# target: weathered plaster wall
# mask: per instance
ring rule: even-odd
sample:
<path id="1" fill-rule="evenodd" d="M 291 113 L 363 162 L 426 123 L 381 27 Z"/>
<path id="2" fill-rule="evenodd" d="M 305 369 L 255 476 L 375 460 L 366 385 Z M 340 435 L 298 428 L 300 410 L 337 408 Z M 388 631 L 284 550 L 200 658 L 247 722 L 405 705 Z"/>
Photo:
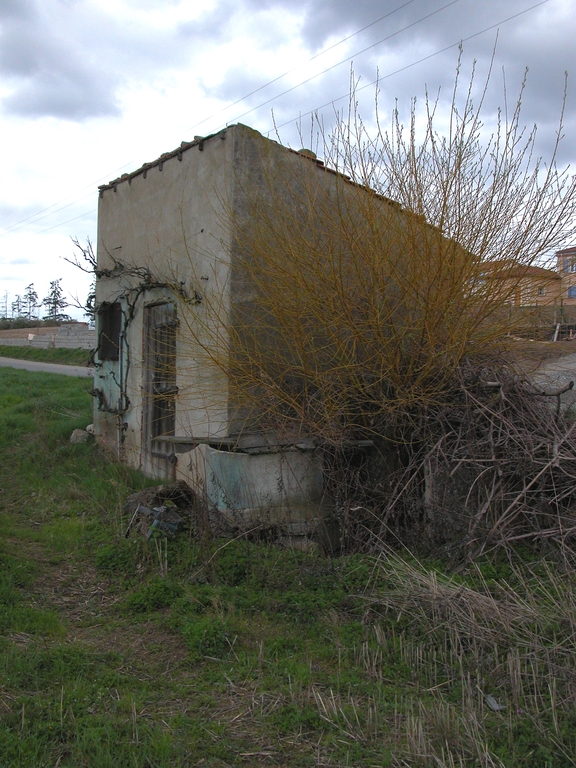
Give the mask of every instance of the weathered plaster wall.
<path id="1" fill-rule="evenodd" d="M 181 456 L 175 465 L 149 456 L 143 438 L 144 395 L 143 378 L 144 313 L 146 305 L 173 301 L 178 311 L 177 362 L 176 436 L 211 440 L 237 434 L 253 427 L 255 412 L 235 393 L 223 371 L 227 362 L 229 327 L 241 334 L 242 318 L 258 318 L 260 296 L 243 264 L 252 257 L 246 232 L 259 220 L 253 204 L 265 204 L 285 218 L 284 238 L 289 239 L 299 225 L 314 242 L 322 263 L 323 246 L 333 227 L 332 214 L 340 204 L 348 214 L 361 216 L 361 205 L 373 205 L 375 198 L 310 159 L 286 149 L 239 124 L 173 156 L 161 159 L 143 172 L 102 189 L 99 208 L 98 267 L 102 274 L 97 284 L 97 305 L 121 301 L 124 322 L 119 361 L 102 361 L 95 375 L 95 386 L 102 394 L 94 419 L 96 437 L 116 449 L 122 461 L 155 477 L 189 476 L 192 456 Z M 196 464 L 209 456 L 212 503 L 223 506 L 217 490 L 225 487 L 233 507 L 294 509 L 319 498 L 322 485 L 321 459 L 314 453 L 281 453 L 258 458 L 237 452 L 200 448 L 193 450 Z M 300 222 L 298 203 L 304 201 L 307 212 Z M 265 347 L 269 340 L 264 327 L 260 341 Z M 387 204 L 380 199 L 376 204 L 387 211 Z M 242 354 L 232 345 L 232 355 Z"/>
<path id="2" fill-rule="evenodd" d="M 125 324 L 119 361 L 103 361 L 95 376 L 95 386 L 102 390 L 110 407 L 119 410 L 124 408 L 121 389 L 125 389 L 130 405 L 121 417 L 97 409 L 95 415 L 95 434 L 112 446 L 119 444 L 123 460 L 135 467 L 142 467 L 142 422 L 143 308 L 148 304 L 176 299 L 174 287 L 190 298 L 199 297 L 200 303 L 177 302 L 179 321 L 177 344 L 178 365 L 177 432 L 210 436 L 225 433 L 227 428 L 227 383 L 217 366 L 212 365 L 193 340 L 194 334 L 206 334 L 210 304 L 216 301 L 225 315 L 228 305 L 229 233 L 225 225 L 232 146 L 224 134 L 205 142 L 201 152 L 197 145 L 183 152 L 180 160 L 175 156 L 135 177 L 103 190 L 99 203 L 98 269 L 113 271 L 97 281 L 97 303 L 121 301 Z M 167 283 L 165 287 L 142 288 L 143 276 L 141 268 L 149 269 L 151 284 Z M 154 467 L 143 466 L 148 473 L 155 474 Z"/>
<path id="3" fill-rule="evenodd" d="M 298 294 L 298 280 L 306 281 L 306 268 L 310 268 L 312 279 L 333 287 L 348 274 L 350 289 L 345 295 L 351 306 L 361 308 L 368 293 L 375 290 L 375 276 L 368 267 L 365 274 L 358 274 L 362 259 L 348 257 L 353 248 L 361 249 L 364 243 L 368 254 L 379 248 L 389 262 L 406 263 L 401 236 L 406 227 L 400 206 L 350 182 L 348 178 L 326 167 L 312 156 L 289 150 L 248 128 L 236 125 L 234 147 L 234 228 L 230 280 L 230 324 L 234 341 L 230 350 L 233 362 L 241 370 L 249 370 L 243 365 L 255 343 L 264 361 L 261 368 L 286 372 L 303 364 L 293 357 L 303 351 L 295 341 L 292 324 L 274 313 L 266 303 L 274 302 L 274 289 L 265 284 L 262 295 L 252 277 L 281 275 L 285 264 Z M 246 386 L 242 394 L 231 390 L 229 404 L 229 419 L 233 433 L 259 426 L 258 383 L 254 378 L 251 398 Z M 322 323 L 330 324 L 330 307 L 327 303 L 323 309 L 325 317 L 315 323 L 314 333 L 309 334 L 310 344 L 328 355 L 330 341 L 322 337 Z M 291 425 L 295 434 L 305 434 L 309 424 Z M 376 220 L 381 225 L 379 235 L 374 224 Z M 395 290 L 390 281 L 385 290 Z M 289 291 L 293 287 L 286 282 L 283 286 Z M 292 272 L 293 263 L 301 269 Z M 308 253 L 314 261 L 307 263 Z"/>

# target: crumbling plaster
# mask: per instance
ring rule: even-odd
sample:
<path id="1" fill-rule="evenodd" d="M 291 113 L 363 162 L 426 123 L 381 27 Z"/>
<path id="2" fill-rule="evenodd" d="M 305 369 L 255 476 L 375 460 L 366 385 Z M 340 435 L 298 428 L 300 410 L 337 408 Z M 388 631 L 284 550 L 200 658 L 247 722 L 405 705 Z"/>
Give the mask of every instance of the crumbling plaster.
<path id="1" fill-rule="evenodd" d="M 204 358 L 200 364 L 188 337 L 191 326 L 199 326 L 194 316 L 206 312 L 207 302 L 194 303 L 193 297 L 217 294 L 221 307 L 227 312 L 230 233 L 224 225 L 233 148 L 224 133 L 205 144 L 201 153 L 196 145 L 181 154 L 181 160 L 174 156 L 140 174 L 104 189 L 99 200 L 98 251 L 98 269 L 102 276 L 97 281 L 97 306 L 120 300 L 124 319 L 119 361 L 101 361 L 95 376 L 95 387 L 102 389 L 111 408 L 118 411 L 126 409 L 123 393 L 129 398 L 129 408 L 121 414 L 96 411 L 95 428 L 103 441 L 116 448 L 128 464 L 154 474 L 154 467 L 143 466 L 142 437 L 143 307 L 156 302 L 177 300 L 179 317 L 177 344 L 179 394 L 176 408 L 177 430 L 214 437 L 227 431 L 227 383 L 218 367 L 208 371 Z M 192 298 L 191 305 L 174 295 L 173 286 L 179 286 L 184 297 Z M 149 270 L 150 288 L 143 289 L 142 270 Z"/>
<path id="2" fill-rule="evenodd" d="M 322 462 L 320 453 L 312 448 L 282 447 L 260 456 L 218 450 L 219 442 L 242 431 L 247 421 L 226 376 L 209 355 L 216 330 L 226 342 L 226 328 L 241 315 L 256 310 L 257 293 L 238 264 L 246 255 L 237 236 L 240 228 L 250 226 L 252 192 L 267 195 L 273 185 L 275 194 L 293 196 L 299 184 L 310 184 L 330 193 L 338 186 L 338 176 L 310 156 L 304 157 L 269 140 L 245 126 L 235 125 L 215 135 L 188 144 L 103 187 L 99 200 L 97 308 L 120 300 L 123 318 L 118 361 L 97 359 L 95 387 L 98 391 L 94 422 L 96 438 L 113 448 L 125 463 L 155 477 L 178 476 L 206 493 L 214 506 L 246 507 L 283 509 L 283 515 L 298 507 L 300 515 L 307 501 L 317 505 L 322 494 Z M 174 302 L 178 313 L 175 435 L 189 440 L 175 447 L 174 462 L 156 461 L 147 448 L 144 431 L 144 307 L 161 302 Z M 353 193 L 353 184 L 343 194 Z"/>

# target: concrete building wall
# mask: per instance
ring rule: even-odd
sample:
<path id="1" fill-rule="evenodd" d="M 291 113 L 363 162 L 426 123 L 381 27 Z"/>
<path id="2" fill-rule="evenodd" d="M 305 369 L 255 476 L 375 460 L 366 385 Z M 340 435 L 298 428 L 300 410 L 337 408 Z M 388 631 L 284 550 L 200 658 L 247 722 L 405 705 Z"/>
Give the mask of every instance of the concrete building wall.
<path id="1" fill-rule="evenodd" d="M 261 354 L 271 349 L 271 356 L 283 361 L 279 367 L 289 368 L 289 358 L 294 349 L 291 327 L 284 319 L 266 311 L 266 303 L 274 294 L 265 286 L 265 302 L 255 281 L 270 273 L 273 277 L 283 270 L 281 264 L 278 270 L 267 261 L 297 263 L 305 269 L 306 257 L 299 258 L 304 251 L 313 254 L 315 278 L 334 285 L 334 270 L 340 254 L 344 254 L 341 263 L 343 274 L 349 267 L 350 300 L 360 306 L 373 285 L 373 277 L 368 266 L 365 276 L 358 275 L 354 259 L 346 257 L 351 247 L 362 248 L 363 237 L 369 254 L 376 244 L 375 228 L 371 224 L 377 219 L 380 224 L 380 252 L 405 264 L 405 254 L 402 248 L 402 234 L 406 228 L 403 214 L 399 205 L 349 181 L 347 177 L 327 167 L 310 152 L 303 153 L 292 151 L 243 126 L 235 126 L 233 215 L 234 233 L 232 244 L 230 283 L 230 327 L 235 339 L 231 347 L 232 363 L 236 363 L 255 341 Z M 229 422 L 233 432 L 259 427 L 258 387 L 255 381 L 253 402 L 238 401 L 235 390 L 230 391 Z M 328 349 L 317 327 L 315 335 L 318 348 Z M 343 234 L 355 240 L 354 246 L 343 240 Z M 251 262 L 261 264 L 252 270 Z M 392 281 L 386 288 L 393 290 Z"/>
<path id="2" fill-rule="evenodd" d="M 226 314 L 229 264 L 229 232 L 226 228 L 232 147 L 224 132 L 199 146 L 192 146 L 182 153 L 156 163 L 141 173 L 102 190 L 99 205 L 97 306 L 120 301 L 122 307 L 123 327 L 118 361 L 101 361 L 95 376 L 95 386 L 101 391 L 103 400 L 95 414 L 95 431 L 102 441 L 116 448 L 124 461 L 153 475 L 164 470 L 152 466 L 143 453 L 143 380 L 144 316 L 146 307 L 159 302 L 176 303 L 178 317 L 177 344 L 178 366 L 177 429 L 190 434 L 213 436 L 227 432 L 227 383 L 218 368 L 202 355 L 192 336 L 205 333 L 210 304 L 216 304 Z"/>
<path id="3" fill-rule="evenodd" d="M 242 315 L 257 314 L 258 294 L 242 266 L 245 244 L 239 235 L 254 219 L 254 202 L 258 200 L 275 205 L 283 198 L 288 210 L 309 186 L 323 191 L 325 208 L 317 214 L 326 223 L 326 198 L 347 183 L 312 160 L 270 141 L 246 126 L 237 125 L 184 149 L 181 153 L 168 153 L 138 172 L 103 187 L 99 203 L 97 307 L 103 308 L 119 300 L 122 308 L 123 328 L 118 360 L 100 360 L 94 381 L 100 395 L 95 416 L 96 435 L 111 447 L 116 447 L 123 460 L 153 475 L 167 472 L 168 466 L 153 466 L 143 451 L 145 414 L 144 357 L 146 307 L 161 302 L 174 302 L 178 314 L 177 363 L 176 434 L 217 439 L 247 429 L 249 413 L 237 399 L 221 369 L 226 368 L 227 330 Z M 308 190 L 305 197 L 313 199 L 316 192 Z M 350 185 L 345 194 L 356 194 Z"/>
<path id="4" fill-rule="evenodd" d="M 102 187 L 99 205 L 97 305 L 99 309 L 97 330 L 102 333 L 108 308 L 119 302 L 123 316 L 117 359 L 104 359 L 101 342 L 97 347 L 95 432 L 98 439 L 116 450 L 121 460 L 153 477 L 180 477 L 195 484 L 221 512 L 227 498 L 232 508 L 259 510 L 282 507 L 282 515 L 320 501 L 322 489 L 322 461 L 313 447 L 302 452 L 289 445 L 259 456 L 243 452 L 233 437 L 252 428 L 254 413 L 234 393 L 224 372 L 229 360 L 238 360 L 243 318 L 258 319 L 259 295 L 243 260 L 251 257 L 246 231 L 256 222 L 255 200 L 286 215 L 286 239 L 298 225 L 297 200 L 324 201 L 316 210 L 310 207 L 301 225 L 319 242 L 332 225 L 331 216 L 339 195 L 366 201 L 375 199 L 315 161 L 284 148 L 240 124 L 161 157 L 139 171 Z M 174 452 L 171 459 L 153 454 L 146 430 L 149 400 L 146 346 L 151 335 L 147 321 L 155 304 L 173 304 L 177 313 L 174 434 L 162 442 Z M 267 344 L 266 330 L 263 326 L 261 342 Z"/>
<path id="5" fill-rule="evenodd" d="M 8 331 L 0 333 L 0 345 L 13 346 L 28 346 L 34 348 L 63 348 L 92 350 L 95 345 L 95 331 L 89 328 L 86 323 L 71 323 L 59 327 L 35 329 L 36 328 L 20 329 L 18 333 L 12 336 L 12 332 Z"/>
<path id="6" fill-rule="evenodd" d="M 322 457 L 320 451 L 302 452 L 295 449 L 265 453 L 249 453 L 222 451 L 207 445 L 200 445 L 178 457 L 177 476 L 197 489 L 201 489 L 210 506 L 226 518 L 230 524 L 237 524 L 247 520 L 265 524 L 288 523 L 291 531 L 296 534 L 304 533 L 315 527 L 317 513 L 323 502 Z"/>

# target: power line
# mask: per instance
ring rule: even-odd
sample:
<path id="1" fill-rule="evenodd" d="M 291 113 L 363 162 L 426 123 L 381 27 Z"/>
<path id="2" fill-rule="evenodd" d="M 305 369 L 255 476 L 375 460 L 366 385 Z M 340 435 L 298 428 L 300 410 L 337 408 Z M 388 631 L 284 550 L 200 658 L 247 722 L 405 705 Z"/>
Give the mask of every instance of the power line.
<path id="1" fill-rule="evenodd" d="M 417 0 L 409 0 L 393 10 L 368 24 L 360 29 L 341 39 L 332 45 L 322 50 L 305 61 L 300 63 L 296 66 L 262 85 L 206 118 L 185 130 L 190 131 L 195 129 L 212 119 L 264 89 L 296 71 L 303 66 L 313 61 L 328 52 L 332 50 L 373 26 L 396 13 Z"/>
<path id="2" fill-rule="evenodd" d="M 443 6 L 335 64 L 243 113 L 229 122 L 234 122 L 259 109 L 334 69 L 344 63 L 348 62 L 397 35 L 419 24 L 462 0 L 452 0 Z M 463 43 L 475 38 L 532 10 L 549 2 L 548 0 L 541 1 L 484 29 L 393 71 L 357 89 L 357 91 L 363 90 L 432 58 Z M 388 17 L 415 1 L 409 0 L 402 5 L 316 54 L 303 64 L 310 62 Z M 259 87 L 208 118 L 185 130 L 191 130 L 276 82 L 300 67 L 301 64 Z M 6 228 L 0 235 L 2 237 L 15 231 L 28 222 L 72 197 L 68 196 Z M 282 123 L 274 128 L 283 127 L 330 105 L 349 97 L 349 92 L 298 116 Z M 99 178 L 79 191 L 86 189 L 131 165 L 135 161 L 131 161 Z M 62 225 L 86 216 L 95 210 L 92 210 L 40 231 L 35 234 L 41 234 Z M 89 196 L 85 195 L 43 216 L 39 220 L 52 216 Z"/>
<path id="3" fill-rule="evenodd" d="M 97 209 L 93 208 L 92 209 L 72 218 L 54 225 L 38 232 L 33 233 L 35 234 L 42 234 L 56 228 L 68 223 L 95 213 Z"/>
<path id="4" fill-rule="evenodd" d="M 543 0 L 533 5 L 494 24 L 487 27 L 482 30 L 434 52 L 411 63 L 395 70 L 367 84 L 356 89 L 356 92 L 361 91 L 395 75 L 400 73 L 445 52 L 498 27 L 505 23 L 549 2 L 549 0 Z M 350 96 L 349 92 L 337 98 L 323 104 L 296 117 L 284 122 L 269 129 L 267 133 L 290 124 L 306 116 L 314 113 L 321 109 L 336 103 Z"/>
<path id="5" fill-rule="evenodd" d="M 460 0 L 451 0 L 451 1 L 432 12 L 363 49 L 331 66 L 317 74 L 310 77 L 298 84 L 288 89 L 243 113 L 229 122 L 234 122 L 285 95 L 295 90 L 334 69 L 344 63 L 351 61 L 356 57 L 387 41 L 401 33 L 439 13 L 449 7 L 462 1 Z"/>
<path id="6" fill-rule="evenodd" d="M 133 160 L 86 185 L 76 192 L 36 212 L 7 227 L 0 233 L 0 237 L 9 234 L 31 219 L 36 217 L 65 201 L 73 197 L 75 198 L 72 202 L 46 215 L 50 216 L 84 199 L 95 192 L 91 192 L 81 198 L 76 198 L 76 195 L 86 189 L 91 188 L 96 184 L 109 178 L 109 176 L 122 170 L 133 163 Z M 47 217 L 41 217 L 39 220 Z"/>
<path id="7" fill-rule="evenodd" d="M 397 12 L 411 4 L 416 0 L 408 0 L 398 7 L 345 37 L 288 71 L 271 80 L 198 123 L 184 130 L 192 130 L 196 128 L 269 86 L 295 71 L 302 66 L 316 59 Z M 70 195 L 22 219 L 7 227 L 0 233 L 1 237 L 18 229 L 29 221 L 59 205 L 77 194 Z M 96 184 L 107 179 L 130 165 L 135 161 L 131 161 L 99 178 L 82 188 L 79 192 L 92 187 Z M 70 203 L 46 215 L 52 216 L 86 197 L 74 200 Z"/>
<path id="8" fill-rule="evenodd" d="M 5 231 L 0 234 L 0 236 L 11 234 L 26 223 L 30 219 L 36 216 L 34 224 L 46 218 L 54 215 L 59 212 L 84 200 L 88 197 L 95 195 L 93 191 L 79 198 L 77 198 L 54 211 L 47 213 L 43 216 L 39 216 L 40 213 L 48 210 L 58 204 L 58 202 L 41 211 L 28 217 L 17 224 L 15 224 L 5 229 Z"/>

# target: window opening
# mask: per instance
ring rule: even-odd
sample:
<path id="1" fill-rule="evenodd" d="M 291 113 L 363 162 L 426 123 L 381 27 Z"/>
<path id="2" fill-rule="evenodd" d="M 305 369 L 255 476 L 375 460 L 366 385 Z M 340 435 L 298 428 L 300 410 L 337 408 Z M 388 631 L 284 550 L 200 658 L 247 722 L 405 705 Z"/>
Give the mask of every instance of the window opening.
<path id="1" fill-rule="evenodd" d="M 122 321 L 122 314 L 120 302 L 103 304 L 98 311 L 98 323 L 99 327 L 98 346 L 98 355 L 100 360 L 107 361 L 117 361 L 119 358 L 120 340 Z"/>
<path id="2" fill-rule="evenodd" d="M 145 350 L 147 389 L 146 418 L 146 439 L 151 455 L 160 458 L 170 458 L 174 449 L 170 445 L 158 438 L 173 436 L 175 432 L 175 411 L 178 389 L 176 385 L 176 339 L 177 323 L 175 306 L 171 302 L 145 307 Z"/>

